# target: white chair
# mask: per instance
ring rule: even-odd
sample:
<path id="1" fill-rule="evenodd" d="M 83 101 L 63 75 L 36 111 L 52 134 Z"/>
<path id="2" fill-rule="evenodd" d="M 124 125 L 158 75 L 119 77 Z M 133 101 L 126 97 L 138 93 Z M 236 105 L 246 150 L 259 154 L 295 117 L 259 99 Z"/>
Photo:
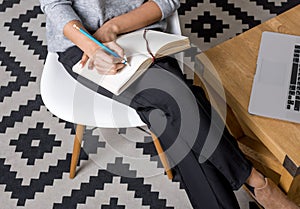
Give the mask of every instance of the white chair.
<path id="1" fill-rule="evenodd" d="M 106 128 L 113 128 L 136 127 L 145 125 L 140 119 L 134 109 L 99 94 L 82 85 L 70 76 L 57 59 L 58 57 L 56 53 L 51 53 L 49 52 L 47 56 L 42 74 L 40 87 L 41 91 L 41 95 L 44 103 L 51 113 L 64 120 L 72 123 L 77 124 L 71 163 L 70 168 L 70 178 L 75 178 L 76 168 L 79 156 L 83 134 L 85 126 L 101 127 Z M 154 134 L 151 134 L 156 148 L 169 179 L 173 179 L 173 176 L 165 156 L 158 140 Z M 176 11 L 173 15 L 168 18 L 168 31 L 175 34 L 181 34 L 179 19 Z M 117 117 L 115 113 L 112 117 L 112 113 L 118 111 Z M 126 118 L 126 120 L 122 120 L 122 118 Z"/>

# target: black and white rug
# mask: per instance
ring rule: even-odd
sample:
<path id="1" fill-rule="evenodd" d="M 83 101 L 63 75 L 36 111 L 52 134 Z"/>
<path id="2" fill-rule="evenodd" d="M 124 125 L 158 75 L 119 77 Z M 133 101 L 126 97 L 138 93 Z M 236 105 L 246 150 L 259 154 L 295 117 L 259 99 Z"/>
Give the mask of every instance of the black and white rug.
<path id="1" fill-rule="evenodd" d="M 45 34 L 45 18 L 40 9 L 38 0 L 0 0 L 0 141 L 0 209 L 25 208 L 62 208 L 66 209 L 77 208 L 94 208 L 109 209 L 126 208 L 130 209 L 149 208 L 170 208 L 187 209 L 191 207 L 185 192 L 177 181 L 171 181 L 165 176 L 160 162 L 153 158 L 155 151 L 149 135 L 141 129 L 136 128 L 116 130 L 88 127 L 84 136 L 84 142 L 76 178 L 70 181 L 68 173 L 72 150 L 74 133 L 74 126 L 52 115 L 43 104 L 40 93 L 39 88 L 43 65 L 47 52 Z M 201 50 L 205 50 L 230 38 L 298 4 L 299 0 L 183 0 L 179 12 L 183 34 L 189 36 L 194 44 L 198 46 Z M 237 194 L 242 209 L 255 208 L 251 200 L 244 191 L 240 190 Z M 117 147 L 122 147 L 121 151 L 115 152 Z"/>

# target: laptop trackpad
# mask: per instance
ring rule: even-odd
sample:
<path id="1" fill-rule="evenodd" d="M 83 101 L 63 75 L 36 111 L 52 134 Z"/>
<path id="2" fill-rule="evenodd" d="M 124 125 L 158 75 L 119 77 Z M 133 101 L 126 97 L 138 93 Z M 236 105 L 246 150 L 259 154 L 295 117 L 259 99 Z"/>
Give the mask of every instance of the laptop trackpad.
<path id="1" fill-rule="evenodd" d="M 262 60 L 261 68 L 261 72 L 259 76 L 259 82 L 261 82 L 265 84 L 274 85 L 283 85 L 284 83 L 287 65 L 284 63 L 280 63 L 268 60 Z"/>

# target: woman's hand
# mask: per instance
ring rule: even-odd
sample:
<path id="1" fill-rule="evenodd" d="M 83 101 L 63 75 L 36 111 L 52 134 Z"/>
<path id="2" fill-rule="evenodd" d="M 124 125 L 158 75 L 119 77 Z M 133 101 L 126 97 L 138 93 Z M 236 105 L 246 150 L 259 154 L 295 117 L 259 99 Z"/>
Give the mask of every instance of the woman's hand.
<path id="1" fill-rule="evenodd" d="M 108 42 L 115 41 L 117 37 L 119 34 L 118 27 L 115 25 L 113 20 L 109 20 L 100 27 L 93 35 L 97 40 L 99 40 L 104 43 Z"/>
<path id="2" fill-rule="evenodd" d="M 124 56 L 124 52 L 122 48 L 114 41 L 111 41 L 104 44 L 112 50 L 116 52 L 120 57 L 121 58 L 117 58 L 111 55 L 106 52 L 100 47 L 94 51 L 94 52 L 91 56 L 90 54 L 90 59 L 88 68 L 91 69 L 96 69 L 99 74 L 112 75 L 116 74 L 116 73 L 126 65 L 122 63 L 122 61 Z M 87 55 L 82 55 L 85 56 Z"/>

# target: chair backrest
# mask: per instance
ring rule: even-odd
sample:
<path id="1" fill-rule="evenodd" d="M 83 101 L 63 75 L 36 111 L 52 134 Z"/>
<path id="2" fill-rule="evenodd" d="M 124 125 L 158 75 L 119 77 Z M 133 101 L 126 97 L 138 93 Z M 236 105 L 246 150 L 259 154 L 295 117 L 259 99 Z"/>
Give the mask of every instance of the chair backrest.
<path id="1" fill-rule="evenodd" d="M 167 28 L 166 30 L 171 33 L 174 34 L 181 35 L 182 33 L 181 29 L 180 24 L 178 13 L 176 10 L 172 15 L 167 18 Z"/>
<path id="2" fill-rule="evenodd" d="M 134 109 L 99 94 L 87 88 L 72 78 L 58 61 L 58 57 L 56 53 L 49 52 L 47 56 L 42 75 L 40 85 L 41 95 L 44 103 L 51 113 L 62 119 L 73 123 L 97 127 L 111 128 L 134 127 L 145 125 L 140 119 Z M 169 26 L 170 24 L 169 31 L 176 34 L 180 34 L 181 32 L 177 12 L 168 18 Z"/>

